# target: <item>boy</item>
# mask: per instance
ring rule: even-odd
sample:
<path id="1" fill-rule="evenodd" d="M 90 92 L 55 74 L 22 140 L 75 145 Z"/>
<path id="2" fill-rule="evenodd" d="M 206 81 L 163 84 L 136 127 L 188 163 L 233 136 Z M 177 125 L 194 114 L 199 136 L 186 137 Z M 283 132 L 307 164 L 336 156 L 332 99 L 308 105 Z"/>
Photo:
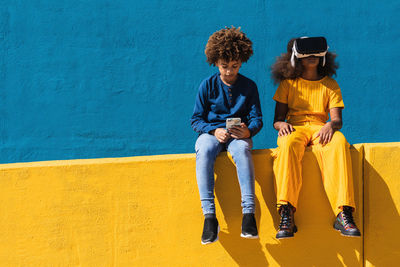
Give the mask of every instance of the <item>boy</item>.
<path id="1" fill-rule="evenodd" d="M 205 218 L 201 240 L 202 244 L 208 244 L 217 241 L 219 228 L 215 213 L 214 194 L 214 164 L 216 157 L 221 151 L 226 150 L 231 154 L 236 165 L 238 178 L 241 190 L 242 208 L 243 215 L 241 236 L 245 238 L 259 238 L 255 219 L 254 168 L 251 154 L 252 142 L 251 138 L 259 132 L 263 124 L 258 91 L 255 83 L 251 80 L 238 73 L 242 63 L 247 61 L 253 53 L 252 43 L 239 28 L 232 27 L 220 30 L 211 35 L 207 43 L 205 51 L 208 64 L 218 66 L 219 72 L 204 80 L 200 85 L 191 120 L 192 128 L 200 134 L 195 144 L 196 156 L 196 173 L 203 213 Z M 241 118 L 241 124 L 226 130 L 226 122 L 227 118 Z"/>

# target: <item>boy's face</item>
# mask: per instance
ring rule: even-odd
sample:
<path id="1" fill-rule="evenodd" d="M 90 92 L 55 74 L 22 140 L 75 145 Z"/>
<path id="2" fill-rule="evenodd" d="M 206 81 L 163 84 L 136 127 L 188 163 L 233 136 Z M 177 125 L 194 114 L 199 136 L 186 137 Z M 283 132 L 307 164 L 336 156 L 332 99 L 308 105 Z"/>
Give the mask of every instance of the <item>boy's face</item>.
<path id="1" fill-rule="evenodd" d="M 225 60 L 219 59 L 216 65 L 218 67 L 222 81 L 229 84 L 233 84 L 236 80 L 237 79 L 237 75 L 242 64 L 240 60 L 236 61 L 232 61 L 226 62 Z"/>

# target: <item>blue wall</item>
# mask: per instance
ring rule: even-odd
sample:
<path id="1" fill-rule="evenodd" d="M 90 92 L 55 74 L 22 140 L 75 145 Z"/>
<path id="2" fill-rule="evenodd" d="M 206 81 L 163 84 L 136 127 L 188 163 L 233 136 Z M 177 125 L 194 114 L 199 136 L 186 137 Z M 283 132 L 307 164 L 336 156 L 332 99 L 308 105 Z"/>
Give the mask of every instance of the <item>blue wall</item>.
<path id="1" fill-rule="evenodd" d="M 241 73 L 253 79 L 259 86 L 265 126 L 255 138 L 255 148 L 275 147 L 276 133 L 272 127 L 274 103 L 271 99 L 276 87 L 271 82 L 269 68 L 276 56 L 285 51 L 287 41 L 292 37 L 326 35 L 332 51 L 337 51 L 340 65 L 337 80 L 342 89 L 345 103 L 343 131 L 350 143 L 399 141 L 400 121 L 398 72 L 400 65 L 399 1 L 388 1 L 313 1 L 305 0 L 299 7 L 299 1 L 240 1 L 136 0 L 132 1 L 122 0 L 21 0 L 17 1 L 3 0 L 0 5 L 0 163 L 62 159 L 115 157 L 172 153 L 192 153 L 196 136 L 189 123 L 197 88 L 202 79 L 216 71 L 205 62 L 204 47 L 210 34 L 228 25 L 241 26 L 254 43 L 255 54 L 242 68 Z"/>

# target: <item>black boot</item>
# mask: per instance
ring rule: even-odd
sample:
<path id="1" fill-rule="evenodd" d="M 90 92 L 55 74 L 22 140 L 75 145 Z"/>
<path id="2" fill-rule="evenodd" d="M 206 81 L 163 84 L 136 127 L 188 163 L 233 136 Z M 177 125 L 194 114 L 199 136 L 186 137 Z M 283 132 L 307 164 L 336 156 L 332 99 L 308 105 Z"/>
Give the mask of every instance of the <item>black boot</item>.
<path id="1" fill-rule="evenodd" d="M 276 235 L 276 239 L 280 239 L 293 237 L 295 232 L 297 232 L 297 228 L 294 221 L 294 207 L 289 203 L 284 205 L 280 205 L 279 212 L 281 219 L 279 226 L 279 229 Z"/>
<path id="2" fill-rule="evenodd" d="M 201 239 L 201 243 L 204 244 L 209 244 L 214 242 L 218 240 L 218 236 L 219 228 L 218 222 L 215 216 L 215 214 L 207 214 L 206 213 L 204 222 L 203 231 Z"/>
<path id="3" fill-rule="evenodd" d="M 244 214 L 243 215 L 242 224 L 242 228 L 241 237 L 253 239 L 258 238 L 258 234 L 256 222 L 255 218 L 253 213 L 246 213 Z"/>
<path id="4" fill-rule="evenodd" d="M 343 211 L 338 214 L 334 224 L 334 229 L 340 231 L 342 235 L 347 236 L 354 237 L 358 237 L 362 236 L 354 221 L 352 214 L 353 208 L 348 206 L 343 206 Z"/>

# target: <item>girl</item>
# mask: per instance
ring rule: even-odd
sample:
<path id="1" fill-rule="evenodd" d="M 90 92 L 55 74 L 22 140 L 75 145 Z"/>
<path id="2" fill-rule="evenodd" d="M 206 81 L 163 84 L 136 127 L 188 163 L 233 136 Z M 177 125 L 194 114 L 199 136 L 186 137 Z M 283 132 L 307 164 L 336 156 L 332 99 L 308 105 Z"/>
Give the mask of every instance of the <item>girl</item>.
<path id="1" fill-rule="evenodd" d="M 294 220 L 294 216 L 302 183 L 302 169 L 301 162 L 306 146 L 310 145 L 315 146 L 318 154 L 317 158 L 323 178 L 323 184 L 333 211 L 337 216 L 333 227 L 346 236 L 360 236 L 360 232 L 353 221 L 352 213 L 355 208 L 349 145 L 342 133 L 338 131 L 342 126 L 342 111 L 344 107 L 340 89 L 336 81 L 330 77 L 336 74 L 337 65 L 334 60 L 336 55 L 327 51 L 328 47 L 324 37 L 307 37 L 289 40 L 286 53 L 280 56 L 272 67 L 272 77 L 279 86 L 273 98 L 276 102 L 274 121 L 274 127 L 278 132 L 277 149 L 276 158 L 274 162 L 274 171 L 276 182 L 278 211 L 281 217 L 279 228 L 276 239 L 293 237 L 297 229 Z M 330 116 L 331 120 L 327 122 Z"/>

